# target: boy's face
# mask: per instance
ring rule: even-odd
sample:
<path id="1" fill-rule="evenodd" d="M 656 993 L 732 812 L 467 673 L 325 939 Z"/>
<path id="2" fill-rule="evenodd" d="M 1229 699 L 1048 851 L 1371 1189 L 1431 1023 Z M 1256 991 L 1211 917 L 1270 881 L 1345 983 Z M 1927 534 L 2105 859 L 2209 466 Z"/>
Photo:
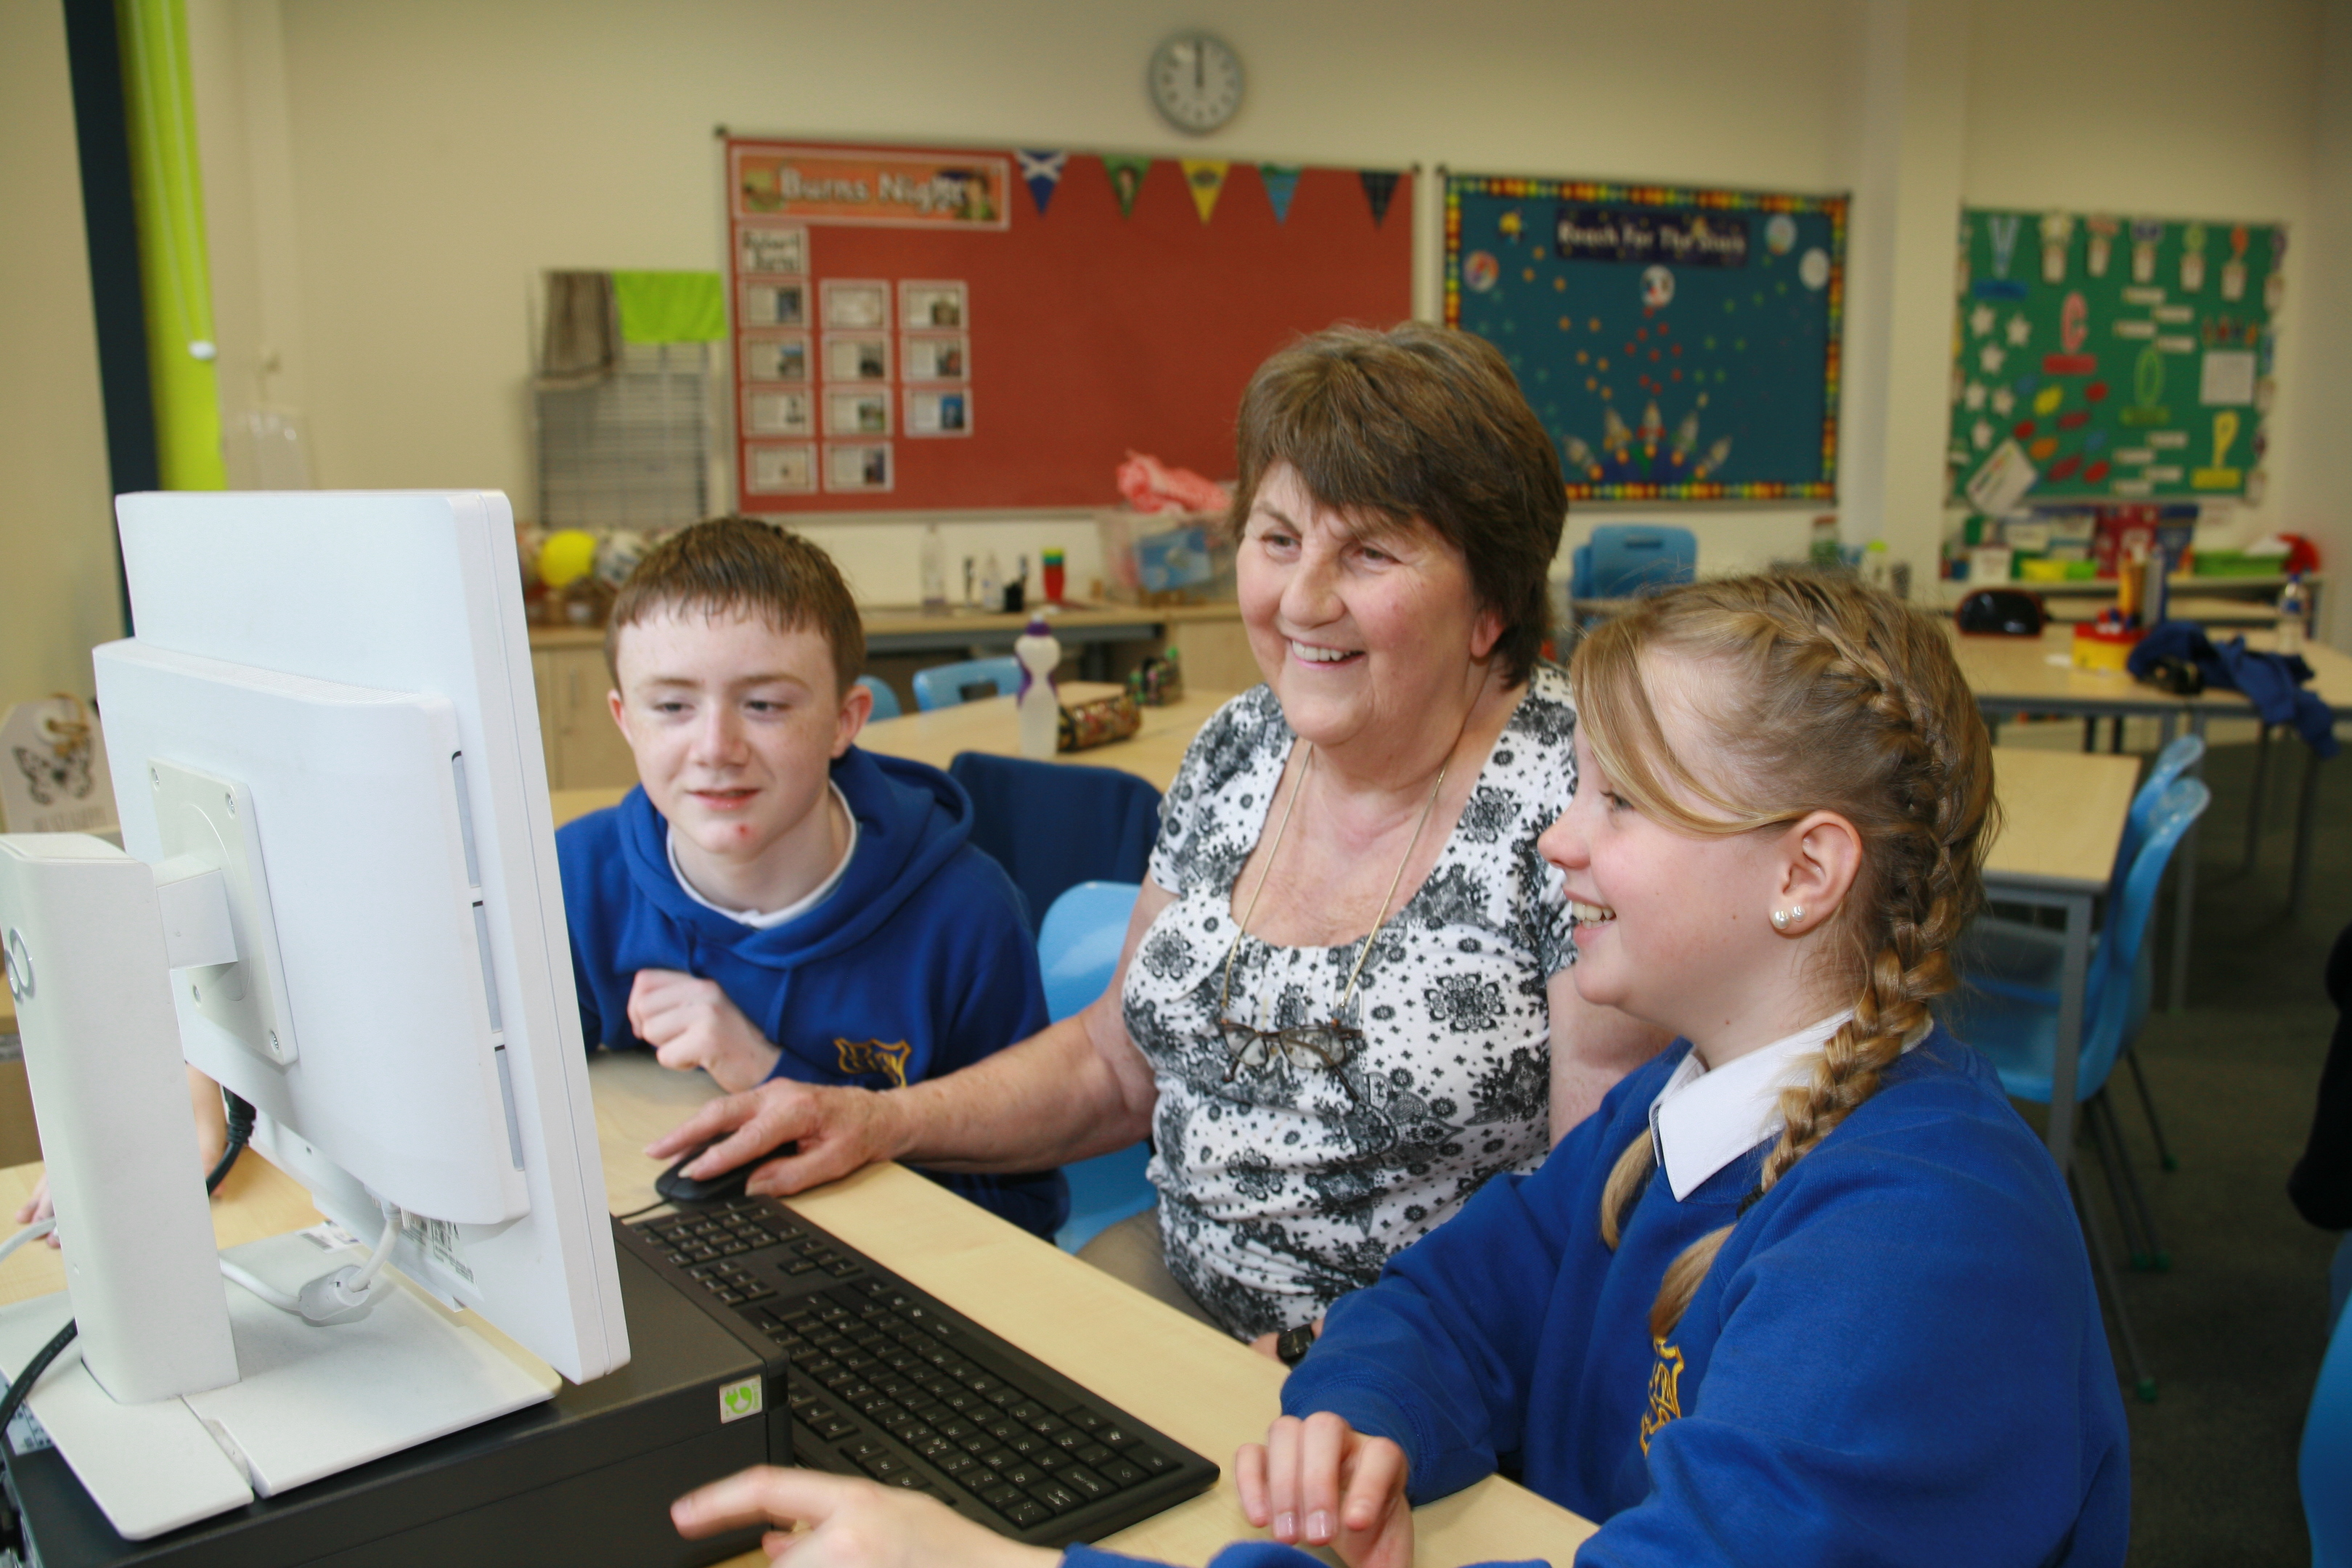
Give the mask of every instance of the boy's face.
<path id="1" fill-rule="evenodd" d="M 831 648 L 814 628 L 778 630 L 755 616 L 731 613 L 715 617 L 669 607 L 622 629 L 614 652 L 620 689 L 608 696 L 614 717 L 629 745 L 649 800 L 687 844 L 718 860 L 750 864 L 824 818 L 831 761 L 845 752 L 871 711 L 871 693 L 855 683 L 839 694 Z"/>

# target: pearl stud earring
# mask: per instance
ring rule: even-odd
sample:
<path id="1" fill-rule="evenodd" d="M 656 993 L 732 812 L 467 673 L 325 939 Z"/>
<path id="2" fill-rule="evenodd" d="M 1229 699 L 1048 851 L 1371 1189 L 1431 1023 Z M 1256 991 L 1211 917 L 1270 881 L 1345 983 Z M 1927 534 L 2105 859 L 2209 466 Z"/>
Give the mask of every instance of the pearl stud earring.
<path id="1" fill-rule="evenodd" d="M 1771 922 L 1777 930 L 1784 931 L 1788 928 L 1790 919 L 1790 911 L 1784 910 L 1775 910 L 1770 916 Z"/>

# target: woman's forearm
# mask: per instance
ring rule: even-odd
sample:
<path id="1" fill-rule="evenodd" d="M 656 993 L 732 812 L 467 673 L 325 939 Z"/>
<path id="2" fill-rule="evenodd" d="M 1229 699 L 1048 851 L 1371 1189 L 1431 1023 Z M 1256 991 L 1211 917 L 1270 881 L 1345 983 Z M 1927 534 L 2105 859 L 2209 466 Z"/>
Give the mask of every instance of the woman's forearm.
<path id="1" fill-rule="evenodd" d="M 896 1158 L 928 1169 L 968 1173 L 1016 1173 L 1047 1169 L 1127 1146 L 1148 1133 L 1154 1098 L 1148 1069 L 1138 1057 L 1128 1072 L 1115 1068 L 1090 1032 L 1094 1008 L 961 1070 L 886 1094 Z M 1133 1055 L 1122 1033 L 1118 1041 L 1104 1042 Z"/>

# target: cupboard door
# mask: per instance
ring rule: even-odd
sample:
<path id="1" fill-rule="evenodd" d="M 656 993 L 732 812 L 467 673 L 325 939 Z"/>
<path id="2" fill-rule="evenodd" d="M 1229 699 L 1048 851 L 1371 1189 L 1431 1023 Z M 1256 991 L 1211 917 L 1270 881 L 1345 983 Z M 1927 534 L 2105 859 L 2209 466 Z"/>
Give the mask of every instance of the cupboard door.
<path id="1" fill-rule="evenodd" d="M 550 649 L 547 654 L 553 667 L 562 783 L 550 787 L 572 789 L 627 786 L 637 780 L 634 757 L 611 717 L 606 700 L 610 682 L 599 647 Z"/>

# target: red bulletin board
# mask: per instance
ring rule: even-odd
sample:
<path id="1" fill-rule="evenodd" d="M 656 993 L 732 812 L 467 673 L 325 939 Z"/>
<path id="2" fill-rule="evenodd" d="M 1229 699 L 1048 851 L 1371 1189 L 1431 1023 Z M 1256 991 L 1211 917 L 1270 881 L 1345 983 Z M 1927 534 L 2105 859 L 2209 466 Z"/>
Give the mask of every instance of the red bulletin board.
<path id="1" fill-rule="evenodd" d="M 1391 172 L 966 149 L 914 149 L 731 138 L 726 143 L 730 202 L 729 292 L 735 353 L 738 489 L 742 510 L 757 513 L 1088 506 L 1114 503 L 1113 468 L 1133 449 L 1216 477 L 1234 469 L 1234 414 L 1251 372 L 1293 335 L 1344 321 L 1387 326 L 1411 315 L 1412 179 Z"/>

